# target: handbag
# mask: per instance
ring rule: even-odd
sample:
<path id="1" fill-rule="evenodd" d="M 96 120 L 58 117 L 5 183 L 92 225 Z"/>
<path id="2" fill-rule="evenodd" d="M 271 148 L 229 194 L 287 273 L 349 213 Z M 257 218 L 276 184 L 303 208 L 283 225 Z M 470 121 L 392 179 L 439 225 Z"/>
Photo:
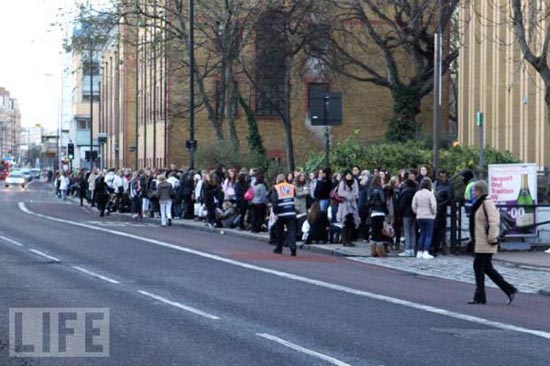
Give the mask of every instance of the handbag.
<path id="1" fill-rule="evenodd" d="M 384 221 L 382 233 L 386 238 L 393 239 L 395 236 L 395 232 L 393 227 L 388 221 Z"/>
<path id="2" fill-rule="evenodd" d="M 253 200 L 255 195 L 254 194 L 254 189 L 253 187 L 249 187 L 244 196 L 244 199 L 247 201 L 251 201 Z"/>
<path id="3" fill-rule="evenodd" d="M 343 203 L 344 201 L 344 199 L 338 195 L 338 186 L 332 190 L 330 194 L 330 198 L 334 201 L 338 203 Z"/>

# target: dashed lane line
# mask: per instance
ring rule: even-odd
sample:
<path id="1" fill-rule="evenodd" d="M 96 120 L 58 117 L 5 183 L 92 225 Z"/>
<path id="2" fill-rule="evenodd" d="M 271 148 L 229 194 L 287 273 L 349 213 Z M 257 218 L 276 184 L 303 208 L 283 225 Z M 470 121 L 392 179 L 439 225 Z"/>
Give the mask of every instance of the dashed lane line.
<path id="1" fill-rule="evenodd" d="M 29 251 L 33 253 L 48 259 L 55 262 L 61 262 L 61 260 L 55 257 L 49 255 L 45 253 L 35 249 L 29 249 Z"/>
<path id="2" fill-rule="evenodd" d="M 294 350 L 305 354 L 322 360 L 334 365 L 339 366 L 352 366 L 349 364 L 344 362 L 337 359 L 317 352 L 303 347 L 285 340 L 269 334 L 263 333 L 259 333 L 255 335 L 263 338 L 277 343 Z"/>
<path id="3" fill-rule="evenodd" d="M 0 239 L 12 244 L 16 245 L 17 246 L 21 247 L 25 246 L 23 244 L 9 238 L 2 236 L 0 236 Z"/>
<path id="4" fill-rule="evenodd" d="M 71 266 L 71 268 L 72 268 L 86 274 L 91 276 L 113 284 L 120 284 L 120 282 L 111 278 L 104 276 L 92 271 L 90 271 L 81 267 L 77 266 Z"/>
<path id="5" fill-rule="evenodd" d="M 161 296 L 157 295 L 141 290 L 137 291 L 141 294 L 154 299 L 161 302 L 195 314 L 212 320 L 219 320 L 219 317 L 211 314 L 189 306 L 170 300 Z"/>

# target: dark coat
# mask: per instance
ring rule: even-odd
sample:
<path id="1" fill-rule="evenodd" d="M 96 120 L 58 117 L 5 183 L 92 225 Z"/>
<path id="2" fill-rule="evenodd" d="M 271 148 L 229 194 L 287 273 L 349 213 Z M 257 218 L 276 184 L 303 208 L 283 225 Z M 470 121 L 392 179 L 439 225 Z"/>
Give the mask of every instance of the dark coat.
<path id="1" fill-rule="evenodd" d="M 402 188 L 399 196 L 398 203 L 399 210 L 401 217 L 415 218 L 415 215 L 412 209 L 412 204 L 413 198 L 417 190 L 417 183 L 411 180 L 407 180 Z"/>
<path id="2" fill-rule="evenodd" d="M 452 188 L 450 183 L 443 184 L 436 180 L 435 184 L 435 194 L 437 202 L 437 211 L 440 212 L 445 211 L 448 205 L 450 205 L 452 197 Z"/>
<path id="3" fill-rule="evenodd" d="M 319 200 L 326 200 L 330 199 L 330 194 L 332 190 L 333 186 L 332 182 L 330 179 L 326 178 L 317 182 L 314 194 L 314 197 Z"/>
<path id="4" fill-rule="evenodd" d="M 95 187 L 94 196 L 95 200 L 98 205 L 103 205 L 107 202 L 109 198 L 110 190 L 108 186 L 105 182 L 103 177 L 102 177 L 97 180 Z"/>

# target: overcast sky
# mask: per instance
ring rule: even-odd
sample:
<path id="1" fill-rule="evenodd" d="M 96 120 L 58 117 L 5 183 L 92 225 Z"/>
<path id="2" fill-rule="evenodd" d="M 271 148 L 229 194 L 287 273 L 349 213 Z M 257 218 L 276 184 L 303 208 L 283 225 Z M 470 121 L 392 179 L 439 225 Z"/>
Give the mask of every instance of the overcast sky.
<path id="1" fill-rule="evenodd" d="M 0 85 L 8 89 L 12 96 L 19 100 L 23 125 L 27 126 L 39 123 L 49 129 L 56 129 L 59 118 L 59 102 L 61 90 L 61 77 L 62 65 L 60 53 L 63 36 L 61 32 L 52 29 L 49 24 L 58 20 L 59 8 L 70 6 L 75 2 L 70 0 L 0 0 Z"/>

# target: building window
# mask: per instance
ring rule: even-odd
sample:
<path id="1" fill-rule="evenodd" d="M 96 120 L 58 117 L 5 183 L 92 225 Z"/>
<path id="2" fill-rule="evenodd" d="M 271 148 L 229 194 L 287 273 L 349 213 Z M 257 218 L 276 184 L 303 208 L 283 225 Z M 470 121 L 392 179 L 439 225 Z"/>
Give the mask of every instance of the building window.
<path id="1" fill-rule="evenodd" d="M 286 105 L 287 101 L 286 94 L 285 76 L 287 71 L 286 60 L 288 45 L 285 28 L 286 21 L 285 16 L 282 12 L 271 10 L 263 13 L 256 25 L 256 38 L 257 42 L 256 49 L 256 115 L 269 117 L 279 115 Z"/>
<path id="2" fill-rule="evenodd" d="M 89 125 L 88 121 L 84 120 L 78 120 L 77 123 L 77 129 L 80 130 L 87 130 L 89 129 Z"/>

